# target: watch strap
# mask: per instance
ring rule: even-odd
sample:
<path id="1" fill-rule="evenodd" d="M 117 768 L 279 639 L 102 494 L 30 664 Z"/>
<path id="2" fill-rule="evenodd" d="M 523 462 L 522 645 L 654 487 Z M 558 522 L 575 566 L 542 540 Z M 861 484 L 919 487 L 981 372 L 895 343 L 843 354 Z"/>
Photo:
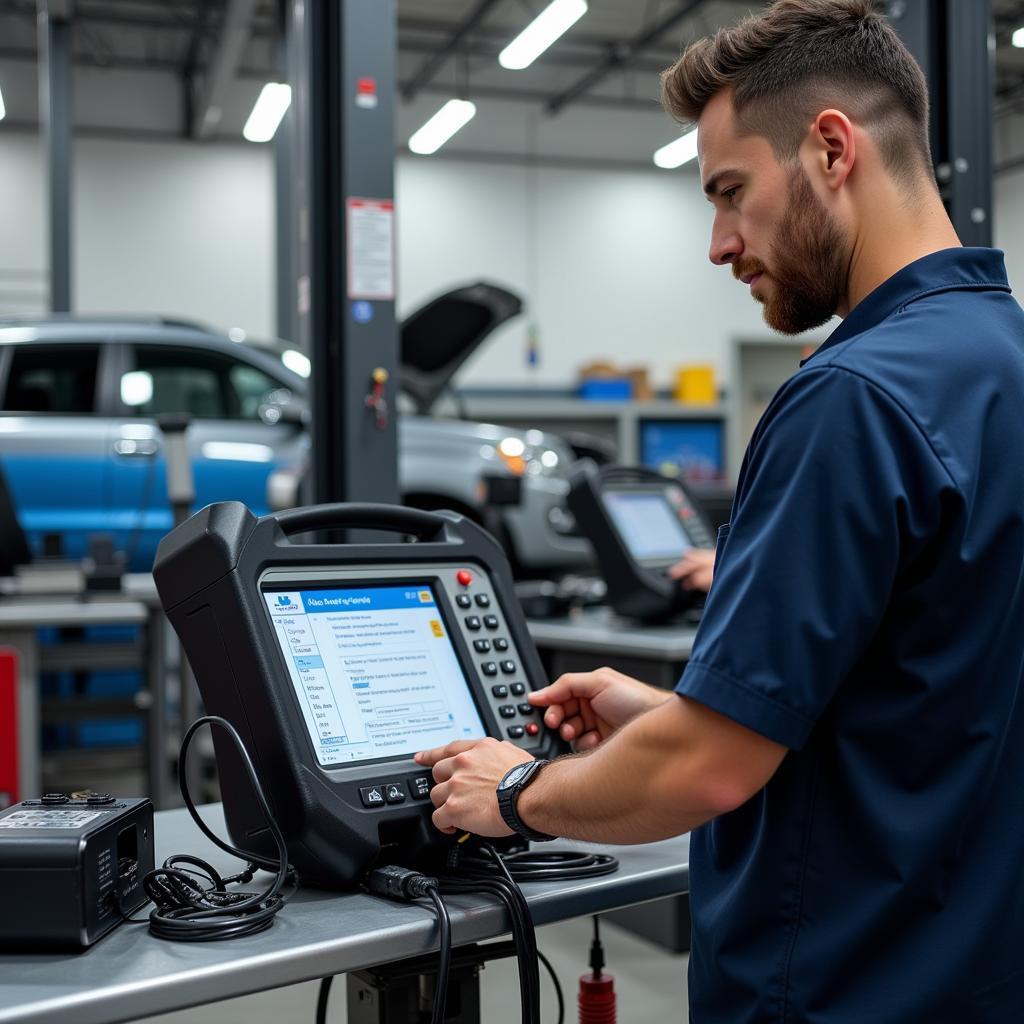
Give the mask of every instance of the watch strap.
<path id="1" fill-rule="evenodd" d="M 518 799 L 521 793 L 537 776 L 542 768 L 551 762 L 547 760 L 537 760 L 529 764 L 530 769 L 517 781 L 509 786 L 504 786 L 504 776 L 497 788 L 497 794 L 499 810 L 506 825 L 523 838 L 533 842 L 544 842 L 553 840 L 557 837 L 530 828 L 519 816 L 517 808 Z M 515 765 L 506 775 L 521 768 L 521 765 Z"/>

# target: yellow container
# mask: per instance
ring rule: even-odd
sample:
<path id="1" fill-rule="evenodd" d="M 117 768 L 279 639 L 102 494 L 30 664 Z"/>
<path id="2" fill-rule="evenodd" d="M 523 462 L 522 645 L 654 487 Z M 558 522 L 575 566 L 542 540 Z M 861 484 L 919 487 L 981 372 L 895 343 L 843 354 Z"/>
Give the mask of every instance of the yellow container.
<path id="1" fill-rule="evenodd" d="M 674 397 L 678 403 L 691 405 L 703 405 L 714 404 L 719 400 L 714 368 L 711 364 L 694 364 L 681 367 L 676 371 Z"/>

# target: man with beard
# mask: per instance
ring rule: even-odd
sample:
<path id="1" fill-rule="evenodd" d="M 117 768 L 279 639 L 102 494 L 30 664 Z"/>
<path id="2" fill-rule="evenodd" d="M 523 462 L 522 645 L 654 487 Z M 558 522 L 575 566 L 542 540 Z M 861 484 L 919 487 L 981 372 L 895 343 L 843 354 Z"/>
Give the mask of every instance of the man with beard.
<path id="1" fill-rule="evenodd" d="M 523 766 L 523 751 L 495 740 L 453 744 L 418 756 L 434 769 L 434 822 L 444 831 L 572 837 L 629 844 L 691 831 L 691 1019 L 724 1024 L 776 1021 L 996 1024 L 1024 1018 L 1024 557 L 1024 315 L 1009 293 L 1001 252 L 961 248 L 937 193 L 928 150 L 926 85 L 921 71 L 869 0 L 779 0 L 761 13 L 692 46 L 663 77 L 664 104 L 681 122 L 697 121 L 702 185 L 715 210 L 709 257 L 747 285 L 773 328 L 793 335 L 840 315 L 844 321 L 778 392 L 755 431 L 741 469 L 731 524 L 720 532 L 715 577 L 690 662 L 672 696 L 606 669 L 564 676 L 530 698 L 582 755 Z"/>

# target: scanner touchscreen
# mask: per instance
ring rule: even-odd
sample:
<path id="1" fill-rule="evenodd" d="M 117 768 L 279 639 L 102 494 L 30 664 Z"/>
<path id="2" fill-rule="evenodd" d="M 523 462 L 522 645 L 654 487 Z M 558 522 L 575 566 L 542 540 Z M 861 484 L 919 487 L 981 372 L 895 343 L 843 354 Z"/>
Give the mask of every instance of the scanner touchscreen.
<path id="1" fill-rule="evenodd" d="M 602 496 L 609 515 L 633 558 L 640 563 L 672 563 L 694 546 L 662 491 L 606 490 Z"/>
<path id="2" fill-rule="evenodd" d="M 325 767 L 397 758 L 454 740 L 482 738 L 487 735 L 430 582 L 415 582 L 399 586 L 305 587 L 298 589 L 262 589 L 309 736 L 320 764 Z"/>

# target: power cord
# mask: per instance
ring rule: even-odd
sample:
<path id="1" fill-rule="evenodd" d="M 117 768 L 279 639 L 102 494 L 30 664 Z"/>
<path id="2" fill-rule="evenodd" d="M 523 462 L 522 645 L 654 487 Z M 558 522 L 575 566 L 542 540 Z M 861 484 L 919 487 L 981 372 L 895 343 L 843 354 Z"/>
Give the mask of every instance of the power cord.
<path id="1" fill-rule="evenodd" d="M 247 863 L 241 873 L 224 878 L 206 861 L 190 855 L 180 854 L 168 858 L 161 867 L 147 873 L 142 882 L 145 892 L 154 905 L 148 919 L 151 934 L 159 938 L 176 941 L 208 941 L 253 935 L 268 928 L 298 884 L 294 870 L 288 862 L 286 844 L 260 784 L 250 757 L 237 731 L 227 720 L 218 716 L 204 716 L 193 723 L 184 736 L 179 755 L 179 786 L 186 808 L 199 829 L 219 848 Z M 278 851 L 276 861 L 237 848 L 219 838 L 202 819 L 188 791 L 186 767 L 187 751 L 197 730 L 205 724 L 218 725 L 230 736 L 241 758 Z M 251 882 L 258 867 L 274 872 L 275 876 L 263 892 L 227 891 L 227 885 Z M 142 923 L 142 919 L 128 917 L 121 912 L 121 916 L 132 923 Z"/>
<path id="2" fill-rule="evenodd" d="M 616 858 L 610 855 L 580 851 L 543 851 L 531 849 L 495 855 L 511 880 L 518 882 L 530 881 L 563 880 L 602 876 L 618 871 L 619 864 Z M 479 870 L 486 870 L 490 867 L 487 860 L 467 850 L 458 857 L 458 865 Z"/>
<path id="3" fill-rule="evenodd" d="M 402 901 L 426 898 L 432 902 L 436 911 L 439 928 L 439 960 L 431 1020 L 431 1024 L 444 1024 L 452 951 L 452 935 L 450 915 L 441 895 L 441 880 L 397 865 L 389 865 L 374 869 L 368 874 L 365 887 L 372 894 Z M 323 982 L 321 988 L 322 999 L 318 1004 L 317 1024 L 326 1024 L 326 1007 L 327 997 Z M 329 981 L 325 978 L 327 992 L 329 992 Z"/>

